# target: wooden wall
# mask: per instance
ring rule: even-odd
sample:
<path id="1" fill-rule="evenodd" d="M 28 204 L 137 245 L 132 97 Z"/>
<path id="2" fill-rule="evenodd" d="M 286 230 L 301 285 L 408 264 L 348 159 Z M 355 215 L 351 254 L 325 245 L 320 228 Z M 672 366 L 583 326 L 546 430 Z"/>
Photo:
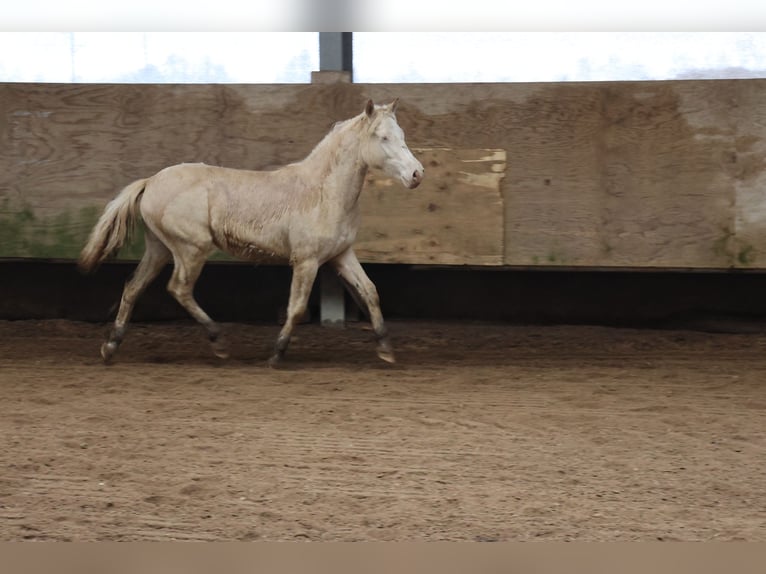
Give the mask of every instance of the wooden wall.
<path id="1" fill-rule="evenodd" d="M 303 158 L 336 121 L 360 113 L 368 96 L 379 102 L 401 97 L 399 117 L 410 145 L 426 167 L 426 181 L 416 190 L 405 190 L 373 172 L 362 199 L 364 220 L 356 250 L 364 261 L 449 264 L 666 268 L 766 268 L 766 80 L 532 84 L 147 85 L 0 84 L 0 257 L 75 257 L 100 210 L 121 186 L 173 163 L 198 161 L 241 168 L 270 168 Z"/>

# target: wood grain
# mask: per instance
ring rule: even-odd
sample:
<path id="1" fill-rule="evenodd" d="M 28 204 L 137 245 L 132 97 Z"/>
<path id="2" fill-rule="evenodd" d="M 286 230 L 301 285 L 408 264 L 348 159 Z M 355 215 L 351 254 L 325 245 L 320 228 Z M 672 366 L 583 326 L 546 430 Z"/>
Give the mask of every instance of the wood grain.
<path id="1" fill-rule="evenodd" d="M 766 80 L 699 81 L 518 84 L 139 85 L 75 85 L 3 84 L 0 92 L 0 257 L 73 256 L 102 206 L 123 186 L 173 163 L 192 161 L 254 169 L 271 168 L 303 158 L 335 122 L 360 112 L 367 98 L 383 102 L 400 96 L 399 119 L 411 148 L 453 151 L 437 160 L 443 169 L 429 169 L 421 190 L 403 190 L 372 178 L 363 196 L 364 218 L 357 249 L 366 261 L 467 264 L 661 268 L 766 268 L 766 208 L 763 201 L 766 149 Z M 498 178 L 496 191 L 453 177 L 461 161 L 479 150 L 504 150 L 504 177 Z M 483 173 L 491 173 L 492 163 L 474 166 Z"/>
<path id="2" fill-rule="evenodd" d="M 505 150 L 461 150 L 442 148 L 412 149 L 425 167 L 427 176 L 416 190 L 407 190 L 394 181 L 374 172 L 369 174 L 360 202 L 363 220 L 355 250 L 361 260 L 373 262 L 387 262 L 421 264 L 446 264 L 502 265 L 503 259 L 503 204 L 500 185 L 505 173 Z"/>

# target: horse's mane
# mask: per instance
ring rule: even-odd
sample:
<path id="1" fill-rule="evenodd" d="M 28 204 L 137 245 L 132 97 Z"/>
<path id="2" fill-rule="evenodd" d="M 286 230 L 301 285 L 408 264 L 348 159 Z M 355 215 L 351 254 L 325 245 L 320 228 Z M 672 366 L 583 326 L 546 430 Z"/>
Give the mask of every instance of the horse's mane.
<path id="1" fill-rule="evenodd" d="M 349 131 L 360 127 L 367 117 L 366 113 L 363 112 L 348 119 L 335 122 L 327 134 L 319 142 L 308 155 L 306 159 L 318 156 L 327 151 L 329 147 L 333 145 L 339 137 Z M 384 106 L 376 106 L 376 111 L 383 112 L 379 114 L 374 115 L 368 127 L 371 131 L 377 125 L 386 114 Z"/>
<path id="2" fill-rule="evenodd" d="M 307 158 L 316 157 L 326 152 L 331 146 L 335 144 L 339 136 L 358 126 L 366 114 L 362 113 L 358 115 L 348 119 L 335 122 L 332 127 L 324 137 L 317 144 L 309 154 Z"/>

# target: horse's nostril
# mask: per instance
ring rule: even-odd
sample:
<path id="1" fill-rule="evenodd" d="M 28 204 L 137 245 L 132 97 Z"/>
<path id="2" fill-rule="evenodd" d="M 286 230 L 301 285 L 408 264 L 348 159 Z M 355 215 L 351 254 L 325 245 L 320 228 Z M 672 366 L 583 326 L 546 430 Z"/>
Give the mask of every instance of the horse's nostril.
<path id="1" fill-rule="evenodd" d="M 421 170 L 415 170 L 412 174 L 412 178 L 411 182 L 408 187 L 411 189 L 418 187 L 422 180 L 422 178 L 423 174 Z"/>

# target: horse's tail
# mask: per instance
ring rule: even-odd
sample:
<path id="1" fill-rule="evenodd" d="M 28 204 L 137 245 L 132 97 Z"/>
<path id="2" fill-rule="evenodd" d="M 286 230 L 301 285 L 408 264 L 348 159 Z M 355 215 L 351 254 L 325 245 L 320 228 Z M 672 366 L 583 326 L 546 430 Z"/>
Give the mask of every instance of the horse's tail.
<path id="1" fill-rule="evenodd" d="M 91 232 L 90 236 L 79 257 L 78 266 L 82 271 L 89 272 L 96 268 L 103 260 L 118 250 L 130 235 L 135 225 L 138 215 L 139 202 L 147 183 L 148 179 L 141 179 L 130 184 L 126 187 L 111 201 L 107 205 L 98 221 Z"/>

